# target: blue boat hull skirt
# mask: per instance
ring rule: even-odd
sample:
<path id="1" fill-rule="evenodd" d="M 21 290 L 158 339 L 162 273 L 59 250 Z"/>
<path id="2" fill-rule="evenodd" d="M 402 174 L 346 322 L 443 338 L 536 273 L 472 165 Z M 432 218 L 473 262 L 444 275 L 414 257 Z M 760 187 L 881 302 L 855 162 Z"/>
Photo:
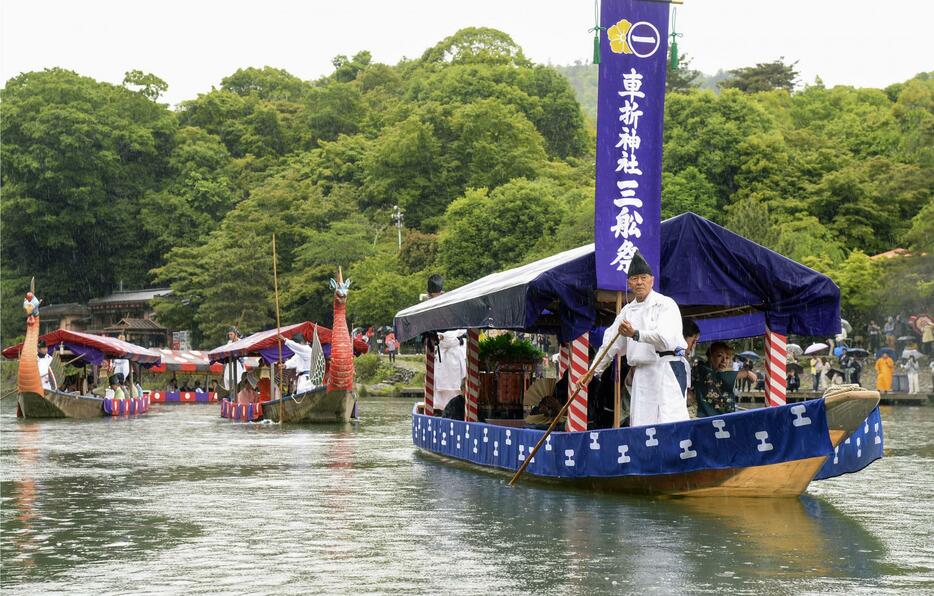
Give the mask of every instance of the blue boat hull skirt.
<path id="1" fill-rule="evenodd" d="M 779 407 L 757 409 L 720 416 L 652 426 L 552 434 L 525 471 L 527 477 L 609 492 L 702 496 L 783 497 L 800 495 L 817 475 L 831 477 L 859 469 L 882 455 L 882 423 L 876 425 L 878 395 L 875 391 L 854 393 Z M 465 422 L 414 414 L 411 433 L 416 446 L 428 452 L 491 469 L 512 472 L 523 463 L 544 431 Z M 855 437 L 861 445 L 849 458 L 839 452 L 842 447 L 855 446 Z"/>

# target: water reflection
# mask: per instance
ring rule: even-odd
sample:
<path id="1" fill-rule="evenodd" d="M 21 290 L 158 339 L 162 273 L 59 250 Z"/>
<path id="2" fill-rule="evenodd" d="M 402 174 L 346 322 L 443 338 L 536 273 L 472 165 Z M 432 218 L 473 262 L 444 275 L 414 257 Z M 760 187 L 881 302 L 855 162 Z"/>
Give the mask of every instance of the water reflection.
<path id="1" fill-rule="evenodd" d="M 497 553 L 489 552 L 490 575 L 513 577 L 512 589 L 534 592 L 548 591 L 557 584 L 584 585 L 596 589 L 615 586 L 635 588 L 654 585 L 681 586 L 716 585 L 758 579 L 823 577 L 876 578 L 889 569 L 881 563 L 887 553 L 882 543 L 857 522 L 824 500 L 806 496 L 799 499 L 658 499 L 591 494 L 581 491 L 531 485 L 510 489 L 505 484 L 506 476 L 475 472 L 459 465 L 452 467 L 429 456 L 422 458 L 427 469 L 427 498 L 438 504 L 437 514 L 452 516 L 445 528 L 458 534 L 451 542 L 469 544 L 467 551 L 485 552 L 492 544 Z"/>

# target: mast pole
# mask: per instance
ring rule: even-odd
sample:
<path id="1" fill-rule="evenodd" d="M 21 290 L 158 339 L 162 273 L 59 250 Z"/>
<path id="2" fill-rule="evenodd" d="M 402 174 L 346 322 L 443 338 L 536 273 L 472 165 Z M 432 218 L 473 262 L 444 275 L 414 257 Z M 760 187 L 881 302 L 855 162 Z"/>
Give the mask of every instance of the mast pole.
<path id="1" fill-rule="evenodd" d="M 275 234 L 272 234 L 273 265 L 275 301 L 277 334 L 278 362 L 280 375 L 279 380 L 279 398 L 280 402 L 279 406 L 280 410 L 279 424 L 282 424 L 283 420 L 285 400 L 282 388 L 282 346 L 279 299 L 277 271 L 277 262 L 276 241 Z"/>

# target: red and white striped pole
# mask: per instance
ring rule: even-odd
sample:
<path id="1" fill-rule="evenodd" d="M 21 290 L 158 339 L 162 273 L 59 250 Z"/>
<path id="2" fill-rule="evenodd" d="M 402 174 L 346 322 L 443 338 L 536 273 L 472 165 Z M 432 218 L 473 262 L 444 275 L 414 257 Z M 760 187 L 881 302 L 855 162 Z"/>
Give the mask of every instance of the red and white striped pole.
<path id="1" fill-rule="evenodd" d="M 479 379 L 479 329 L 467 329 L 467 371 L 465 405 L 465 420 L 469 422 L 474 422 L 478 421 L 478 406 L 480 386 Z"/>
<path id="2" fill-rule="evenodd" d="M 589 333 L 585 333 L 571 342 L 570 351 L 570 363 L 568 389 L 569 397 L 573 394 L 574 390 L 586 374 L 589 368 Z M 567 431 L 586 431 L 588 419 L 588 387 L 584 386 L 580 390 L 568 410 Z"/>
<path id="3" fill-rule="evenodd" d="M 425 350 L 425 372 L 424 395 L 424 413 L 431 417 L 434 413 L 433 403 L 434 391 L 434 365 L 435 361 L 434 354 L 434 347 L 431 343 L 426 341 Z"/>
<path id="4" fill-rule="evenodd" d="M 570 348 L 568 344 L 564 343 L 560 345 L 558 365 L 558 379 L 560 380 L 568 369 L 570 362 Z"/>
<path id="5" fill-rule="evenodd" d="M 786 404 L 787 375 L 787 336 L 766 329 L 765 341 L 766 353 L 766 367 L 765 400 L 767 406 L 777 406 Z"/>

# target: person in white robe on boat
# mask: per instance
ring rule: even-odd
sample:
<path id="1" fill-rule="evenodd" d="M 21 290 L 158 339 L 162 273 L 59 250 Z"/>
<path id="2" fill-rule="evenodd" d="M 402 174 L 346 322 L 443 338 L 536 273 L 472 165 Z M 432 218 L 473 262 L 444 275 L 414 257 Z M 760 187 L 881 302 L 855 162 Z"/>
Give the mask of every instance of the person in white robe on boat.
<path id="1" fill-rule="evenodd" d="M 236 387 L 230 387 L 231 376 L 238 381 L 242 379 L 245 369 L 242 358 L 237 358 L 232 362 L 227 362 L 224 367 L 223 376 L 223 387 L 233 396 L 236 392 Z M 228 345 L 234 343 L 243 337 L 237 327 L 230 327 L 228 330 Z M 233 376 L 231 373 L 231 366 L 234 370 Z"/>
<path id="2" fill-rule="evenodd" d="M 463 394 L 464 383 L 467 373 L 466 350 L 466 331 L 462 329 L 438 333 L 438 340 L 435 352 L 434 379 L 434 408 L 442 411 L 449 401 L 459 395 Z"/>
<path id="3" fill-rule="evenodd" d="M 459 329 L 438 333 L 429 339 L 435 345 L 434 356 L 434 386 L 433 407 L 437 412 L 442 412 L 449 401 L 464 392 L 464 382 L 467 372 L 466 349 L 466 329 Z M 427 285 L 428 298 L 434 298 L 444 293 L 443 286 L 444 282 L 443 277 L 437 274 L 433 274 L 429 277 Z"/>
<path id="4" fill-rule="evenodd" d="M 308 345 L 306 340 L 301 333 L 296 333 L 291 340 L 280 336 L 284 343 L 294 354 L 285 364 L 286 368 L 293 368 L 296 372 L 296 394 L 300 394 L 313 389 L 314 385 L 311 379 L 312 353 L 312 347 Z"/>
<path id="5" fill-rule="evenodd" d="M 48 352 L 47 346 L 44 340 L 39 340 L 38 345 L 38 365 L 41 381 L 44 389 L 52 389 L 54 385 L 58 384 L 54 378 L 54 374 L 51 369 L 53 358 Z"/>
<path id="6" fill-rule="evenodd" d="M 129 378 L 130 368 L 129 360 L 125 359 L 118 359 L 120 358 L 111 360 L 111 366 L 112 374 L 116 374 L 120 376 L 121 383 L 127 382 Z M 117 339 L 121 341 L 126 341 L 125 334 L 119 334 Z"/>
<path id="7" fill-rule="evenodd" d="M 682 320 L 679 307 L 672 299 L 653 290 L 654 274 L 642 255 L 637 251 L 630 265 L 627 283 L 635 298 L 622 309 L 604 335 L 604 344 L 598 354 L 612 340 L 618 328 L 621 335 L 610 347 L 605 357 L 596 367 L 595 374 L 600 374 L 616 355 L 625 356 L 630 367 L 631 385 L 631 403 L 630 426 L 640 426 L 685 420 L 689 418 L 686 401 L 687 376 L 682 356 L 688 346 L 682 333 Z"/>

